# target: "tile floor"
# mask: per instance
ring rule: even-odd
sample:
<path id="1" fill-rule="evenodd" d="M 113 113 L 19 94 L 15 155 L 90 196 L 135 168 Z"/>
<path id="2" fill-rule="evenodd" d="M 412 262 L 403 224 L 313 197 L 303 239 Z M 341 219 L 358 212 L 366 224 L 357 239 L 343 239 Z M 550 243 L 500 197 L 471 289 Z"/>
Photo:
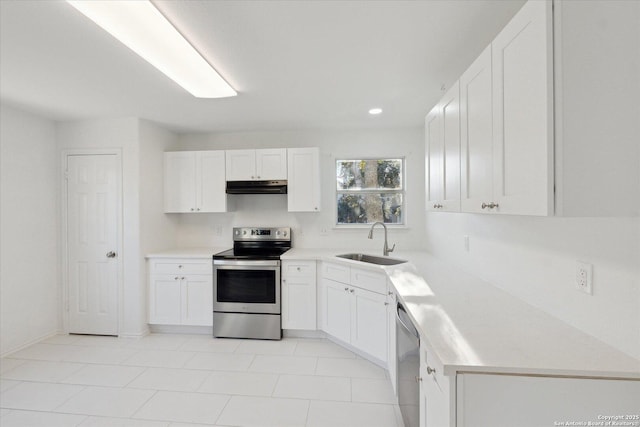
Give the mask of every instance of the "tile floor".
<path id="1" fill-rule="evenodd" d="M 164 426 L 222 426 L 403 427 L 386 371 L 328 340 L 318 339 L 286 338 L 280 341 L 217 339 L 202 335 L 153 334 L 139 340 L 89 336 L 57 336 L 0 359 L 0 423 L 1 427 L 110 426 L 159 427 Z"/>

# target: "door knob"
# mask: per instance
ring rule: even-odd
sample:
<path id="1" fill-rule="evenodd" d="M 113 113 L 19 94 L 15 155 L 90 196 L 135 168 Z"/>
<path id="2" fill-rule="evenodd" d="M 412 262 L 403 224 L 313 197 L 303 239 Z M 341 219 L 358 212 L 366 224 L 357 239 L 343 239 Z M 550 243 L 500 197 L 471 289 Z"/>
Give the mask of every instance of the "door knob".
<path id="1" fill-rule="evenodd" d="M 116 252 L 112 251 L 111 251 L 106 254 L 106 257 L 111 258 L 115 258 L 117 256 Z"/>

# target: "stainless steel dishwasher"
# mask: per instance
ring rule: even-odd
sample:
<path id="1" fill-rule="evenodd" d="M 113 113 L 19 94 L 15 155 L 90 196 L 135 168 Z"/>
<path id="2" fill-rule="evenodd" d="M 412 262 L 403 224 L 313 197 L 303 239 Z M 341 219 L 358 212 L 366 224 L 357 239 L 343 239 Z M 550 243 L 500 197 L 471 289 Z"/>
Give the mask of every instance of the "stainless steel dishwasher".
<path id="1" fill-rule="evenodd" d="M 396 311 L 396 339 L 398 382 L 398 401 L 405 427 L 418 427 L 420 418 L 419 415 L 419 370 L 420 366 L 419 355 L 420 341 L 418 332 L 402 304 L 398 301 Z"/>

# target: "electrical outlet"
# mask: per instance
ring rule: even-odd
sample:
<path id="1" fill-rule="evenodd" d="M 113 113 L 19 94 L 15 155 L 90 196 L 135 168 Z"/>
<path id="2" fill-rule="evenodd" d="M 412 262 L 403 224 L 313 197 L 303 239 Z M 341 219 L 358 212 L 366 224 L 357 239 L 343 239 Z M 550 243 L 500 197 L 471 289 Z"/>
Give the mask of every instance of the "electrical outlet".
<path id="1" fill-rule="evenodd" d="M 577 288 L 581 291 L 590 295 L 594 294 L 593 293 L 592 284 L 593 268 L 592 264 L 576 261 L 576 277 L 575 279 Z"/>

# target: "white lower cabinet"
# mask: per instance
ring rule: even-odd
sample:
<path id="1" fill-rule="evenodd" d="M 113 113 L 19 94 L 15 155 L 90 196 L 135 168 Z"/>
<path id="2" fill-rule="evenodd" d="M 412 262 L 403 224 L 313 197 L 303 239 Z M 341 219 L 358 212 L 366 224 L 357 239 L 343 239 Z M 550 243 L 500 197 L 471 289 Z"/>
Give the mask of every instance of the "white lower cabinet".
<path id="1" fill-rule="evenodd" d="M 151 259 L 149 267 L 149 324 L 170 325 L 212 326 L 212 266 L 210 260 L 180 259 Z"/>
<path id="2" fill-rule="evenodd" d="M 419 391 L 420 417 L 420 427 L 442 427 L 455 426 L 455 419 L 452 415 L 453 408 L 451 395 L 450 378 L 443 375 L 443 367 L 437 359 L 426 347 L 421 341 L 420 356 L 420 373 L 419 377 L 420 383 Z"/>
<path id="3" fill-rule="evenodd" d="M 532 427 L 560 425 L 569 421 L 574 422 L 578 425 L 608 425 L 602 417 L 609 415 L 638 415 L 638 403 L 640 399 L 640 381 L 635 380 L 576 378 L 508 374 L 460 372 L 445 376 L 440 362 L 422 339 L 420 353 L 420 427 Z"/>
<path id="4" fill-rule="evenodd" d="M 457 375 L 457 427 L 489 426 L 498 427 L 516 426 L 529 427 L 564 425 L 639 425 L 640 380 L 618 380 L 507 375 L 488 375 L 465 373 Z M 616 422 L 621 424 L 607 424 L 606 416 L 622 416 Z"/>
<path id="5" fill-rule="evenodd" d="M 283 260 L 281 268 L 282 276 L 282 329 L 310 330 L 317 330 L 316 317 L 316 307 L 317 303 L 316 292 L 316 261 Z"/>
<path id="6" fill-rule="evenodd" d="M 382 362 L 386 364 L 388 355 L 388 300 L 386 290 L 386 275 L 343 265 L 323 262 L 322 267 L 324 304 L 323 329 L 330 335 L 348 344 Z M 381 282 L 385 284 L 383 289 L 379 289 Z M 370 287 L 375 290 L 366 289 Z"/>

